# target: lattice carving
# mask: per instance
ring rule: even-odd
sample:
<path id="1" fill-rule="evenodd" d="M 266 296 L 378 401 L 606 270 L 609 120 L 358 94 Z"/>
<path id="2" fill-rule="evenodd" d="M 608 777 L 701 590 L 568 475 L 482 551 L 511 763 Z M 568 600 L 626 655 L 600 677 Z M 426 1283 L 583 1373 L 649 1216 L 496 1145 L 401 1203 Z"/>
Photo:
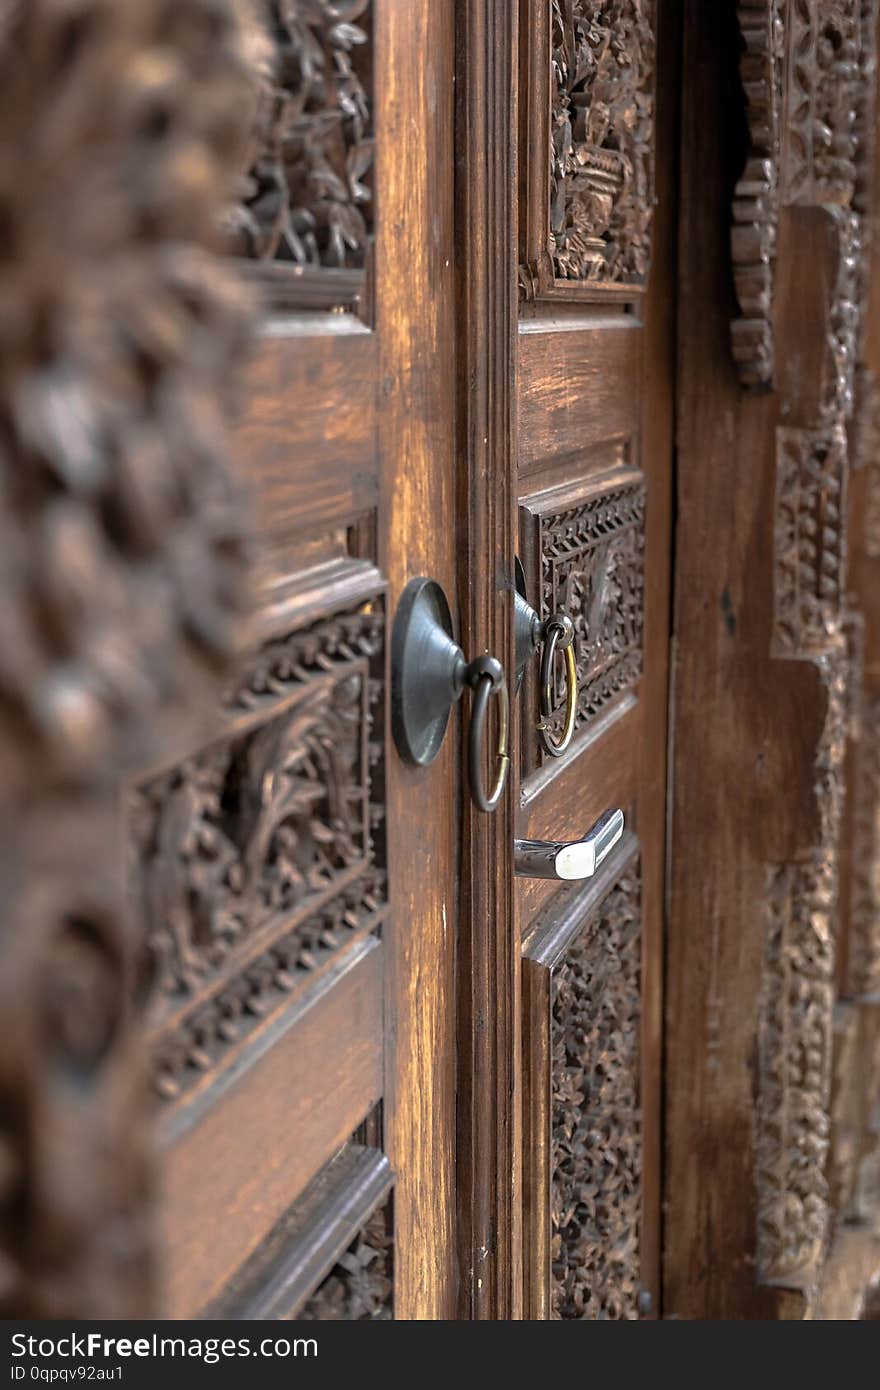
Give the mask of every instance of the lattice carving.
<path id="1" fill-rule="evenodd" d="M 393 1316 L 393 1284 L 392 1280 L 393 1242 L 390 1202 L 375 1211 L 320 1285 L 295 1316 L 302 1320 L 391 1320 Z"/>
<path id="2" fill-rule="evenodd" d="M 609 894 L 593 920 L 569 948 L 553 975 L 552 1020 L 552 1316 L 562 1319 L 637 1318 L 639 1311 L 641 1178 L 641 1118 L 639 1106 L 640 1042 L 640 895 L 638 872 L 631 869 Z"/>
<path id="3" fill-rule="evenodd" d="M 774 648 L 775 655 L 805 654 L 828 645 L 840 617 L 846 561 L 845 502 L 847 449 L 845 429 L 841 423 L 827 430 L 777 429 L 777 484 L 776 488 L 774 598 L 775 603 Z"/>
<path id="4" fill-rule="evenodd" d="M 0 564 L 0 730 L 3 914 L 0 930 L 0 1306 L 8 1318 L 142 1317 L 150 1308 L 150 1149 L 139 1030 L 146 994 L 143 930 L 126 918 L 117 855 L 117 796 L 119 779 L 146 758 L 164 756 L 170 727 L 202 730 L 202 710 L 234 645 L 242 573 L 241 506 L 227 466 L 223 406 L 246 316 L 233 274 L 210 255 L 254 103 L 248 38 L 233 10 L 219 0 L 33 0 L 5 8 L 0 30 L 0 206 L 4 251 L 0 264 Z"/>
<path id="5" fill-rule="evenodd" d="M 362 268 L 373 225 L 371 181 L 374 148 L 370 88 L 371 52 L 371 0 L 264 0 L 267 16 L 267 42 L 263 60 L 263 88 L 242 200 L 232 221 L 236 250 L 260 261 L 282 261 L 308 267 Z"/>
<path id="6" fill-rule="evenodd" d="M 321 964 L 375 922 L 385 900 L 381 717 L 383 613 L 369 604 L 358 611 L 341 614 L 263 648 L 230 701 L 230 709 L 246 709 L 252 714 L 236 734 L 149 783 L 139 792 L 132 820 L 136 845 L 134 885 L 136 904 L 150 923 L 155 972 L 158 1088 L 172 1098 L 222 1062 L 223 1055 Z"/>
<path id="7" fill-rule="evenodd" d="M 642 283 L 648 274 L 653 203 L 654 158 L 653 145 L 655 44 L 653 0 L 550 0 L 552 60 L 551 99 L 550 249 L 556 276 L 565 279 L 605 282 Z"/>
<path id="8" fill-rule="evenodd" d="M 641 482 L 632 482 L 595 496 L 578 506 L 541 518 L 542 595 L 543 617 L 559 609 L 571 616 L 575 626 L 575 647 L 579 689 L 576 728 L 584 727 L 614 698 L 637 684 L 642 670 L 645 493 Z M 556 691 L 557 723 L 563 716 L 564 690 Z"/>

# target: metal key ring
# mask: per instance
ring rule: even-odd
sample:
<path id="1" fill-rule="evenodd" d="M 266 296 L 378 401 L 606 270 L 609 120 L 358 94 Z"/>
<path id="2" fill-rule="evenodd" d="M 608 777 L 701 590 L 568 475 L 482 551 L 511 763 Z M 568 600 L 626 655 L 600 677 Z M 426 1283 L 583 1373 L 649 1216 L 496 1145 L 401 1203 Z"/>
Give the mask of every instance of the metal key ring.
<path id="1" fill-rule="evenodd" d="M 509 698 L 503 669 L 496 658 L 486 655 L 476 659 L 468 665 L 466 679 L 473 692 L 469 734 L 469 776 L 472 799 L 479 810 L 486 813 L 494 812 L 499 803 L 506 784 L 510 763 L 508 748 L 509 718 Z M 490 698 L 496 693 L 500 701 L 498 739 L 496 748 L 497 768 L 496 780 L 491 793 L 487 798 L 483 775 L 483 752 L 486 736 L 487 714 Z"/>
<path id="2" fill-rule="evenodd" d="M 559 757 L 567 750 L 573 737 L 577 708 L 577 671 L 574 650 L 574 627 L 568 615 L 554 614 L 545 625 L 545 638 L 540 671 L 540 697 L 542 718 L 537 726 L 545 748 L 551 756 Z M 558 649 L 564 656 L 566 676 L 566 700 L 564 724 L 561 738 L 556 742 L 549 733 L 549 722 L 554 716 L 552 687 L 555 656 Z"/>

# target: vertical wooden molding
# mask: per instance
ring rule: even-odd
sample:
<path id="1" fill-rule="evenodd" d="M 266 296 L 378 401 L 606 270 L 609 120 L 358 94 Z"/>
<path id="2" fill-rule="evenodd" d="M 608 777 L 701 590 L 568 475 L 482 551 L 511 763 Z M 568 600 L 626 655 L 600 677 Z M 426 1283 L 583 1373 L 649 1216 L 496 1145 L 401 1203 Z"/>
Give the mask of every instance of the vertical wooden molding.
<path id="1" fill-rule="evenodd" d="M 388 582 L 389 615 L 408 581 L 419 574 L 434 577 L 452 598 L 459 566 L 455 378 L 447 357 L 455 340 L 455 284 L 459 271 L 454 209 L 455 7 L 453 0 L 419 0 L 418 5 L 373 3 L 374 105 L 378 235 L 374 244 L 376 330 L 378 343 L 377 444 L 381 465 L 377 561 Z M 457 929 L 458 768 L 453 730 L 430 769 L 411 769 L 393 754 L 386 765 L 388 866 L 392 890 L 390 929 L 386 932 L 388 998 L 397 1008 L 387 1016 L 383 1119 L 385 1148 L 395 1175 L 394 1309 L 400 1320 L 452 1318 L 457 1298 L 455 1148 L 457 1018 L 454 1011 Z M 413 826 L 437 827 L 421 854 L 413 854 Z"/>
<path id="2" fill-rule="evenodd" d="M 467 526 L 459 594 L 465 650 L 471 653 L 489 650 L 502 661 L 509 685 L 513 678 L 513 569 L 516 510 L 515 476 L 516 264 L 515 204 L 517 159 L 515 118 L 517 7 L 508 0 L 464 0 L 458 7 L 457 60 L 457 245 L 461 247 L 459 314 L 459 505 Z M 495 815 L 480 815 L 465 794 L 462 827 L 462 932 L 460 962 L 461 1078 L 459 1088 L 459 1171 L 461 1202 L 461 1313 L 465 1317 L 510 1319 L 521 1309 L 521 1270 L 518 1071 L 520 1010 L 519 947 L 514 926 L 512 858 L 514 787 L 511 782 Z"/>
<path id="3" fill-rule="evenodd" d="M 0 548 L 5 572 L 0 611 L 0 761 L 3 765 L 0 956 L 0 1303 L 7 1318 L 140 1317 L 152 1308 L 151 1108 L 145 1083 L 143 1020 L 148 976 L 145 931 L 124 909 L 118 809 L 122 781 L 203 726 L 235 642 L 243 569 L 241 504 L 226 460 L 224 402 L 245 319 L 236 279 L 213 257 L 220 217 L 230 200 L 252 102 L 249 33 L 228 1 L 85 0 L 76 6 L 33 0 L 8 12 L 0 29 L 0 129 L 5 151 L 0 180 L 7 251 L 0 269 L 0 432 Z"/>

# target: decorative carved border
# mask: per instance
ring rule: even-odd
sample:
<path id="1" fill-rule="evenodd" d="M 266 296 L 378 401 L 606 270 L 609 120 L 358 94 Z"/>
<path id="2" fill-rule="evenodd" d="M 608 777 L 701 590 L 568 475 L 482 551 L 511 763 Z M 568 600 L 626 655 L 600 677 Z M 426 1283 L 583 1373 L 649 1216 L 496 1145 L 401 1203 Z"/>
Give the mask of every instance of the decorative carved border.
<path id="1" fill-rule="evenodd" d="M 741 59 L 741 78 L 746 101 L 750 143 L 748 160 L 734 192 L 731 244 L 736 295 L 742 313 L 732 323 L 733 354 L 743 384 L 750 386 L 770 385 L 774 376 L 772 319 L 778 219 L 778 185 L 783 95 L 784 28 L 783 21 L 784 0 L 739 0 L 737 11 L 744 48 Z"/>
<path id="2" fill-rule="evenodd" d="M 847 444 L 845 427 L 842 422 L 826 430 L 779 428 L 776 434 L 776 472 L 773 654 L 779 656 L 803 655 L 826 647 L 840 615 L 845 580 Z"/>
<path id="3" fill-rule="evenodd" d="M 641 294 L 649 273 L 654 192 L 654 98 L 656 47 L 654 0 L 521 0 L 521 237 L 519 283 L 523 300 L 633 300 Z"/>
<path id="4" fill-rule="evenodd" d="M 827 1241 L 830 1214 L 825 1171 L 829 1145 L 829 1113 L 834 993 L 834 918 L 837 892 L 836 867 L 833 856 L 817 851 L 807 863 L 779 867 L 770 874 L 766 897 L 766 950 L 759 1037 L 760 1084 L 757 1113 L 756 1169 L 758 1200 L 758 1277 L 765 1282 L 809 1282 Z"/>
<path id="5" fill-rule="evenodd" d="M 829 1150 L 838 890 L 838 844 L 844 800 L 844 767 L 851 710 L 850 669 L 845 635 L 839 630 L 831 634 L 827 650 L 812 657 L 821 674 L 827 704 L 823 729 L 814 756 L 814 797 L 819 819 L 819 843 L 794 862 L 770 867 L 765 898 L 765 952 L 759 1015 L 756 1163 L 758 1277 L 764 1282 L 794 1287 L 811 1285 L 827 1243 L 831 1214 L 826 1170 Z"/>

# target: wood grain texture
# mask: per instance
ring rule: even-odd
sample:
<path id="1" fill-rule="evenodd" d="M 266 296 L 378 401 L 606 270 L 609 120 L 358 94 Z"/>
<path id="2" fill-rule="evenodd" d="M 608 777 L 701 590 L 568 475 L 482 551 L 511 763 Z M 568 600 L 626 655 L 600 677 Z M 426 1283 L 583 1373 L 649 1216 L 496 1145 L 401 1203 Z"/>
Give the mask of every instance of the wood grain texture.
<path id="1" fill-rule="evenodd" d="M 556 462 L 568 464 L 569 477 L 575 465 L 579 476 L 590 448 L 611 441 L 627 442 L 637 430 L 639 399 L 629 387 L 638 365 L 640 349 L 640 328 L 634 319 L 605 315 L 593 319 L 552 317 L 522 320 L 518 341 L 519 363 L 519 469 L 521 478 L 539 470 L 543 473 Z"/>
<path id="2" fill-rule="evenodd" d="M 379 342 L 379 447 L 383 459 L 378 561 L 389 582 L 391 610 L 409 579 L 424 574 L 440 582 L 454 603 L 457 576 L 456 541 L 454 349 L 453 118 L 454 7 L 451 0 L 421 0 L 417 5 L 380 4 L 375 12 L 376 168 L 383 229 L 376 246 L 376 329 Z M 387 1019 L 385 1144 L 396 1178 L 395 1317 L 431 1319 L 452 1317 L 457 1295 L 455 1240 L 455 950 L 458 901 L 455 879 L 459 790 L 456 735 L 452 730 L 437 761 L 428 770 L 411 770 L 393 755 L 388 760 L 389 862 L 394 887 L 388 958 L 387 995 L 395 1010 Z"/>
<path id="3" fill-rule="evenodd" d="M 259 1056 L 239 1075 L 230 1077 L 221 1096 L 214 1095 L 209 1109 L 195 1110 L 172 1126 L 163 1177 L 163 1242 L 166 1253 L 164 1316 L 190 1318 L 220 1293 L 225 1281 L 243 1264 L 322 1165 L 326 1163 L 378 1101 L 382 1091 L 383 947 L 373 939 L 354 950 L 309 998 L 302 1010 L 286 1016 L 263 1037 Z"/>
<path id="4" fill-rule="evenodd" d="M 457 9 L 457 87 L 459 298 L 459 506 L 467 525 L 462 537 L 464 561 L 457 575 L 465 647 L 472 654 L 489 650 L 502 662 L 509 682 L 513 671 L 513 566 L 515 543 L 516 376 L 515 199 L 516 160 L 515 109 L 511 101 L 517 53 L 517 7 L 502 0 L 465 0 Z M 463 1317 L 507 1319 L 521 1315 L 518 1064 L 520 1003 L 519 951 L 513 928 L 513 788 L 511 783 L 495 814 L 484 817 L 466 799 L 461 827 L 462 933 L 460 948 L 460 1043 L 462 1062 L 458 1115 L 461 1266 L 464 1274 L 459 1308 Z"/>
<path id="5" fill-rule="evenodd" d="M 242 397 L 248 403 L 236 433 L 236 450 L 240 468 L 253 490 L 255 545 L 259 547 L 277 537 L 286 542 L 288 569 L 304 530 L 335 521 L 347 522 L 377 506 L 376 340 L 349 316 L 313 316 L 311 320 L 281 319 L 269 327 L 256 344 L 242 384 Z"/>

